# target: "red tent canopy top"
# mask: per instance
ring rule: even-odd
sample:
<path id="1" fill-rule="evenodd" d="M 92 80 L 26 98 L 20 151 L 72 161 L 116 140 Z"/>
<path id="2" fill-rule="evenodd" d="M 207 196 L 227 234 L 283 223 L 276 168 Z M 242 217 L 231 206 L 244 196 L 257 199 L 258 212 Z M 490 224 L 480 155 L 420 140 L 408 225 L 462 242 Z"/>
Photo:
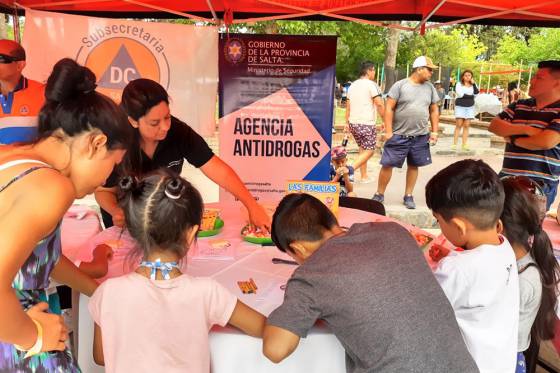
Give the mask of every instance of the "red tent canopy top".
<path id="1" fill-rule="evenodd" d="M 184 17 L 214 22 L 224 20 L 228 23 L 236 23 L 274 19 L 296 19 L 345 20 L 363 22 L 381 26 L 396 27 L 379 21 L 400 20 L 415 20 L 420 22 L 413 27 L 398 27 L 411 30 L 419 30 L 453 24 L 464 23 L 529 26 L 556 27 L 560 26 L 560 0 L 373 0 L 178 0 L 20 0 L 16 2 L 12 0 L 0 0 L 0 6 L 6 12 L 12 12 L 15 6 L 68 13 L 107 17 L 170 18 Z"/>

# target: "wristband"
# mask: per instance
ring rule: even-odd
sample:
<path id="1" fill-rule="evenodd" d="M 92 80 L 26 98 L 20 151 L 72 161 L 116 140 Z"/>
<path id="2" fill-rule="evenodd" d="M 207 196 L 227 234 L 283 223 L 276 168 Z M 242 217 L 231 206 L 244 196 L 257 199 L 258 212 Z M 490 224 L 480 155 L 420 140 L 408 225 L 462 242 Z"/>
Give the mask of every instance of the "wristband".
<path id="1" fill-rule="evenodd" d="M 430 132 L 431 136 L 439 136 L 439 133 L 437 132 L 431 132 L 431 134 Z"/>
<path id="2" fill-rule="evenodd" d="M 43 329 L 41 324 L 37 321 L 31 318 L 37 329 L 37 339 L 34 345 L 29 349 L 28 350 L 18 345 L 13 344 L 15 348 L 20 351 L 26 352 L 24 358 L 27 358 L 35 355 L 40 353 L 42 349 L 43 345 Z"/>

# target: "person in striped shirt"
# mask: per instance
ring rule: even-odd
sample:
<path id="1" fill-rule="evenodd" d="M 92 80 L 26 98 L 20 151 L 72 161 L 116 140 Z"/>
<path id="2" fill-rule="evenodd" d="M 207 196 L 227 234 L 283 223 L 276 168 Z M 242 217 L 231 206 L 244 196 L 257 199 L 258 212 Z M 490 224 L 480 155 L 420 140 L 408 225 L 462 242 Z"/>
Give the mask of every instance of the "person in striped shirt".
<path id="1" fill-rule="evenodd" d="M 45 100 L 44 84 L 24 77 L 22 72 L 26 65 L 26 53 L 22 46 L 14 41 L 3 38 L 0 42 L 0 102 L 1 106 L 0 115 L 0 144 L 9 144 L 21 142 L 29 142 L 36 139 L 39 112 Z"/>
<path id="2" fill-rule="evenodd" d="M 506 139 L 506 144 L 502 169 L 499 175 L 516 175 L 527 176 L 541 185 L 547 197 L 547 209 L 549 209 L 556 196 L 560 173 L 560 61 L 550 60 L 540 62 L 535 76 L 531 79 L 529 93 L 531 98 L 516 101 L 510 104 L 507 108 L 491 121 L 489 131 Z"/>

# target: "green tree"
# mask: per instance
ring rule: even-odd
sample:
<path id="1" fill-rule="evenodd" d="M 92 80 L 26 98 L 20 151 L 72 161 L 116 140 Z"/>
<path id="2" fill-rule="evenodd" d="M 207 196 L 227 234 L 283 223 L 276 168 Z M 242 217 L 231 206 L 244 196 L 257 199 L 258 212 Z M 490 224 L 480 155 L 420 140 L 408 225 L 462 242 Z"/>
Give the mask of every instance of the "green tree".
<path id="1" fill-rule="evenodd" d="M 472 62 L 477 60 L 488 49 L 478 38 L 475 34 L 470 34 L 466 28 L 460 27 L 451 29 L 438 29 L 429 31 L 423 36 L 413 33 L 405 34 L 400 46 L 397 60 L 399 65 L 406 65 L 411 63 L 416 56 L 425 55 L 430 56 L 435 63 L 444 66 L 457 66 L 464 62 Z"/>
<path id="2" fill-rule="evenodd" d="M 519 64 L 522 60 L 525 65 L 537 63 L 538 61 L 550 59 L 560 59 L 560 29 L 540 28 L 527 39 L 518 35 L 506 35 L 499 41 L 496 55 L 493 58 L 494 61 L 501 61 L 513 64 Z"/>

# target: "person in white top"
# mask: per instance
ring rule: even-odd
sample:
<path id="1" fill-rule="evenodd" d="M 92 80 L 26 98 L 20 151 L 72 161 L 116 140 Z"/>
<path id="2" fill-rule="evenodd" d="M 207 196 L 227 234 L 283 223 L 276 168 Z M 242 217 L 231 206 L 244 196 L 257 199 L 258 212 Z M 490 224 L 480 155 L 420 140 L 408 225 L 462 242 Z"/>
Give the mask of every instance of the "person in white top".
<path id="1" fill-rule="evenodd" d="M 475 96 L 480 92 L 473 78 L 473 74 L 471 70 L 464 70 L 460 77 L 460 82 L 457 83 L 455 89 L 456 93 L 455 108 L 456 127 L 455 128 L 452 150 L 456 150 L 458 139 L 462 128 L 462 149 L 466 151 L 470 150 L 467 143 L 469 130 L 470 122 L 475 116 Z"/>
<path id="2" fill-rule="evenodd" d="M 528 370 L 533 371 L 526 364 L 524 353 L 533 342 L 537 347 L 542 340 L 549 340 L 554 338 L 557 300 L 556 290 L 560 279 L 560 267 L 554 255 L 552 244 L 547 234 L 542 228 L 542 222 L 544 214 L 539 205 L 546 204 L 546 197 L 538 184 L 529 178 L 521 176 L 506 176 L 502 181 L 505 193 L 505 203 L 501 219 L 504 225 L 504 233 L 512 245 L 517 261 L 517 268 L 519 276 L 520 306 L 516 373 L 524 373 Z"/>
<path id="3" fill-rule="evenodd" d="M 350 131 L 359 147 L 359 155 L 353 165 L 354 169 L 360 169 L 361 178 L 357 181 L 362 182 L 370 182 L 367 171 L 367 162 L 373 155 L 376 143 L 376 125 L 377 113 L 382 119 L 384 115 L 384 104 L 381 90 L 375 82 L 375 65 L 370 62 L 363 62 L 360 67 L 360 78 L 353 82 L 349 89 L 346 105 L 346 123 L 345 132 Z"/>
<path id="4" fill-rule="evenodd" d="M 519 307 L 519 287 L 516 260 L 513 250 L 507 239 L 501 235 L 502 225 L 500 218 L 504 201 L 504 189 L 496 173 L 485 162 L 467 159 L 453 164 L 442 170 L 429 181 L 426 187 L 426 201 L 434 216 L 438 221 L 443 234 L 452 244 L 465 250 L 463 251 L 447 251 L 439 250 L 440 256 L 436 257 L 437 246 L 429 251 L 433 259 L 441 259 L 434 274 L 455 311 L 455 315 L 465 342 L 481 373 L 511 373 L 515 371 L 518 333 Z"/>

